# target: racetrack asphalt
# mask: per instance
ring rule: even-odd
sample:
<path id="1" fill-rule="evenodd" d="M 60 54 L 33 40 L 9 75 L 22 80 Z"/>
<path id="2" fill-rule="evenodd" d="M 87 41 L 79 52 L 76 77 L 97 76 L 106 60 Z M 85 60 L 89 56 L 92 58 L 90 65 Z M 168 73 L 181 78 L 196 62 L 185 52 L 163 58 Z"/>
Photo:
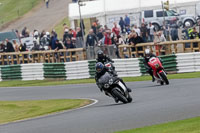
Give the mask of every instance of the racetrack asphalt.
<path id="1" fill-rule="evenodd" d="M 106 96 L 98 90 L 95 84 L 69 85 L 64 86 L 38 87 L 26 87 L 4 88 L 0 88 L 0 100 L 29 100 L 48 99 L 89 98 L 96 99 L 100 102 L 87 108 L 62 113 L 58 114 L 35 119 L 2 125 L 0 127 L 0 133 L 110 133 L 121 130 L 141 127 L 161 123 L 189 118 L 193 117 L 200 116 L 200 97 L 199 99 L 200 91 L 200 78 L 195 79 L 180 79 L 170 80 L 170 85 L 161 86 L 150 81 L 138 82 L 131 82 L 126 84 L 133 90 L 132 95 L 134 101 L 129 104 L 116 104 L 113 99 Z"/>

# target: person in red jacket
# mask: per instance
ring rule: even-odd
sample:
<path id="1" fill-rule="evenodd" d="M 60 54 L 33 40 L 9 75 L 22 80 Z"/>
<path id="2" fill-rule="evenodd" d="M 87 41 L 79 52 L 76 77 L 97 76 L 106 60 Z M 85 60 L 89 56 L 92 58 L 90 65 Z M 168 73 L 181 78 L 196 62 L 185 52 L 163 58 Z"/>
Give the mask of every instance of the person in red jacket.
<path id="1" fill-rule="evenodd" d="M 107 30 L 104 35 L 105 37 L 105 39 L 104 44 L 107 45 L 111 45 L 112 44 L 111 35 L 111 30 Z"/>
<path id="2" fill-rule="evenodd" d="M 117 23 L 114 23 L 114 27 L 112 28 L 112 32 L 116 34 L 116 36 L 119 36 L 120 32 L 120 28 L 118 26 L 117 28 Z"/>

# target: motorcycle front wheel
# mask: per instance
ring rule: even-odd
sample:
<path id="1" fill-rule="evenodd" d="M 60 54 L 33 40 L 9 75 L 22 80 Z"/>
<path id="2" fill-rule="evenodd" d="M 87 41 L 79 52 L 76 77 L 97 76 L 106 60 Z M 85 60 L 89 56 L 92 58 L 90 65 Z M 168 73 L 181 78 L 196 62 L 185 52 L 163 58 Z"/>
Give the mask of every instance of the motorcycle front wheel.
<path id="1" fill-rule="evenodd" d="M 169 82 L 165 73 L 163 72 L 161 72 L 160 75 L 164 81 L 168 86 Z"/>
<path id="2" fill-rule="evenodd" d="M 120 101 L 126 104 L 127 102 L 128 104 L 128 101 L 126 97 L 122 95 L 122 94 L 119 90 L 115 89 L 113 89 L 112 92 Z"/>

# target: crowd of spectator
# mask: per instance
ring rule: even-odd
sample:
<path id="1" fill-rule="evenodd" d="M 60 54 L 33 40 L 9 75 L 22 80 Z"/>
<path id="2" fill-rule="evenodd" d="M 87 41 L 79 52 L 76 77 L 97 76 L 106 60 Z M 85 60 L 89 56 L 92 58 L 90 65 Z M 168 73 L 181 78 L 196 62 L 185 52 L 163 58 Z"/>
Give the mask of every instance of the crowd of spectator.
<path id="1" fill-rule="evenodd" d="M 69 28 L 67 24 L 63 23 L 63 37 L 59 40 L 58 36 L 55 30 L 53 30 L 50 32 L 44 30 L 40 32 L 38 30 L 34 30 L 31 34 L 27 27 L 24 27 L 21 33 L 16 30 L 17 35 L 20 39 L 32 36 L 33 37 L 34 47 L 30 50 L 57 50 L 61 49 L 84 48 L 89 49 L 99 46 L 107 46 L 111 45 L 114 46 L 115 53 L 118 59 L 120 58 L 118 46 L 122 44 L 132 45 L 136 45 L 139 43 L 153 42 L 155 43 L 167 41 L 171 40 L 175 41 L 180 39 L 179 31 L 178 30 L 179 28 L 175 22 L 172 22 L 164 26 L 159 30 L 157 32 L 152 23 L 142 23 L 139 27 L 135 24 L 131 26 L 131 21 L 128 15 L 125 15 L 124 18 L 120 16 L 120 22 L 113 22 L 113 28 L 109 29 L 106 25 L 102 26 L 97 19 L 91 24 L 91 28 L 87 34 L 85 31 L 85 26 L 83 20 L 81 21 L 80 26 L 75 28 L 76 29 Z M 18 44 L 14 39 L 11 43 L 7 38 L 3 43 L 0 44 L 0 52 L 11 52 L 26 51 L 26 44 Z M 190 25 L 186 25 L 182 31 L 185 35 L 184 39 L 193 39 L 200 38 L 200 34 L 195 27 L 190 27 Z M 138 50 L 142 50 L 142 48 L 138 48 Z M 134 47 L 132 50 L 135 51 Z"/>

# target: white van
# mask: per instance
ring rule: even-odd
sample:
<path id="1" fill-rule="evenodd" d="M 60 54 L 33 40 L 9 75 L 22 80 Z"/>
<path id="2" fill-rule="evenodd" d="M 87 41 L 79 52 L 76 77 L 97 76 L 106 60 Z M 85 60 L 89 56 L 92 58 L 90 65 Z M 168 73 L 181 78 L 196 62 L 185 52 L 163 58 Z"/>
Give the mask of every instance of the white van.
<path id="1" fill-rule="evenodd" d="M 156 30 L 159 30 L 162 25 L 163 27 L 163 20 L 164 22 L 163 15 L 163 10 L 161 9 L 157 10 L 148 10 L 142 11 L 142 21 L 146 22 L 144 23 L 148 23 L 150 22 L 154 25 Z M 165 19 L 166 21 L 177 20 L 178 25 L 181 26 L 183 24 L 185 27 L 185 23 L 188 22 L 193 26 L 196 22 L 196 20 L 194 16 L 180 15 L 175 11 L 173 10 L 165 10 L 164 13 Z"/>

